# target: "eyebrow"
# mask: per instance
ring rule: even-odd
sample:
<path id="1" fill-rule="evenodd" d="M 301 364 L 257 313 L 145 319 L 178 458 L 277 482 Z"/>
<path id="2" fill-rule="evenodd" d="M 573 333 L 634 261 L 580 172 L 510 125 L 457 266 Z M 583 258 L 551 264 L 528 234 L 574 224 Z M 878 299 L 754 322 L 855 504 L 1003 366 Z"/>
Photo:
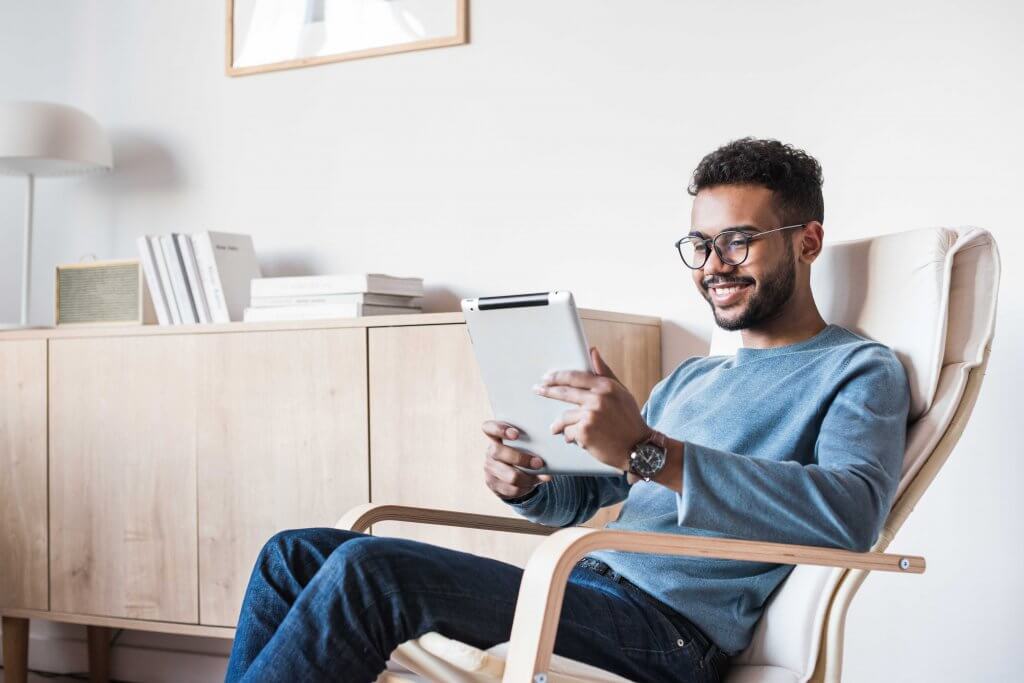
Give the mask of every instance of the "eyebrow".
<path id="1" fill-rule="evenodd" d="M 752 232 L 756 233 L 763 232 L 761 228 L 752 225 L 744 224 L 743 225 L 729 226 L 719 232 L 734 231 Z M 688 233 L 688 237 L 692 236 L 694 237 L 707 238 L 704 234 L 697 230 L 693 230 Z"/>

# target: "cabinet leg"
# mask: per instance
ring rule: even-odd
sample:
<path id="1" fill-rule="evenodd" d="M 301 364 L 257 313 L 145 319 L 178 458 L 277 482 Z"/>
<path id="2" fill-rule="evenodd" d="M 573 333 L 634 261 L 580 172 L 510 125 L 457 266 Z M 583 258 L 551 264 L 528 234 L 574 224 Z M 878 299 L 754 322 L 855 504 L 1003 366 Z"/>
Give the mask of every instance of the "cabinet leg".
<path id="1" fill-rule="evenodd" d="M 110 663 L 110 653 L 111 629 L 106 627 L 92 626 L 87 626 L 88 653 L 89 673 L 91 683 L 109 683 Z"/>
<path id="2" fill-rule="evenodd" d="M 29 620 L 24 618 L 6 617 L 2 617 L 4 679 L 4 683 L 26 683 L 27 679 Z"/>

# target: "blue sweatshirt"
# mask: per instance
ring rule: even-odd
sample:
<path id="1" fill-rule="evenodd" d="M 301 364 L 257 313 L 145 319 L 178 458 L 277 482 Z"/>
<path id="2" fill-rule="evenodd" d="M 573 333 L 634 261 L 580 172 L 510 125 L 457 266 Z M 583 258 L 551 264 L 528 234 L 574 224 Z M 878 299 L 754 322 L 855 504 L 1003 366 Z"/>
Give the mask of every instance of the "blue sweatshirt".
<path id="1" fill-rule="evenodd" d="M 682 494 L 650 481 L 629 485 L 624 477 L 557 476 L 511 507 L 531 521 L 558 527 L 583 524 L 602 507 L 625 501 L 619 516 L 607 528 L 759 540 L 866 551 L 873 545 L 889 510 L 899 479 L 905 443 L 910 393 L 904 369 L 890 349 L 832 324 L 812 338 L 792 345 L 766 349 L 740 348 L 735 356 L 690 357 L 656 385 L 641 412 L 649 425 L 684 444 Z M 792 569 L 792 565 L 606 551 L 590 554 L 691 620 L 725 651 L 735 654 L 746 648 L 767 599 Z"/>

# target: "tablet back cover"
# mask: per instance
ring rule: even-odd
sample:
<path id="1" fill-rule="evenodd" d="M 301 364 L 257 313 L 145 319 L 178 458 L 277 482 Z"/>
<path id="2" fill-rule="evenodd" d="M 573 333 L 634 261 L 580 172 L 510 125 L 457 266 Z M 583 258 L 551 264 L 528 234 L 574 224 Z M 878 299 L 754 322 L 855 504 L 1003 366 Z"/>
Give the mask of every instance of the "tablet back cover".
<path id="1" fill-rule="evenodd" d="M 496 420 L 513 425 L 521 431 L 519 440 L 504 440 L 507 445 L 540 456 L 545 462 L 544 473 L 587 475 L 622 475 L 621 471 L 596 460 L 575 443 L 566 443 L 562 434 L 551 435 L 550 426 L 566 410 L 575 405 L 534 394 L 532 387 L 540 382 L 544 374 L 553 370 L 590 370 L 589 350 L 571 293 L 558 290 L 554 292 L 462 300 L 462 305 L 474 351 Z"/>

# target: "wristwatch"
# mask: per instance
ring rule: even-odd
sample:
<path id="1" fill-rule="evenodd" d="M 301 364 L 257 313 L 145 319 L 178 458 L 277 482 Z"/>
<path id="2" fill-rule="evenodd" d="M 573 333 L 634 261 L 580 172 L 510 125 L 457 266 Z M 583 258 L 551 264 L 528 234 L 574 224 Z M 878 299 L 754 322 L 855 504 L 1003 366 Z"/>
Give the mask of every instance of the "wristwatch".
<path id="1" fill-rule="evenodd" d="M 629 459 L 629 472 L 648 482 L 664 468 L 666 462 L 667 446 L 665 435 L 652 429 L 647 437 L 633 447 Z"/>

